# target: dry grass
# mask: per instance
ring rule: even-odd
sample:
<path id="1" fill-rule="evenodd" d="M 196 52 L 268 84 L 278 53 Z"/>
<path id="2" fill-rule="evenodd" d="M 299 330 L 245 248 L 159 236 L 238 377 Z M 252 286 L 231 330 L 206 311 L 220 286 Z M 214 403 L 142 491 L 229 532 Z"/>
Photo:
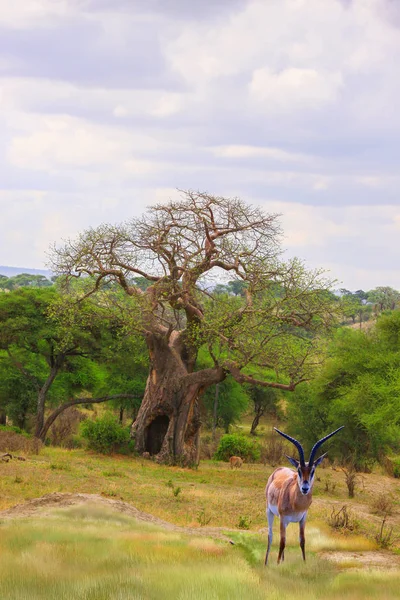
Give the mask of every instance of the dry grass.
<path id="1" fill-rule="evenodd" d="M 392 515 L 395 511 L 394 500 L 392 494 L 384 493 L 386 492 L 382 492 L 374 496 L 370 505 L 371 507 L 371 511 L 376 514 L 381 515 L 384 517 Z"/>
<path id="2" fill-rule="evenodd" d="M 54 491 L 96 493 L 114 499 L 122 499 L 141 510 L 178 525 L 195 527 L 201 534 L 205 527 L 230 527 L 235 546 L 208 539 L 199 539 L 142 525 L 123 515 L 110 515 L 103 508 L 98 513 L 78 507 L 57 513 L 43 520 L 38 517 L 0 524 L 0 597 L 9 600 L 71 600 L 153 600 L 175 598 L 182 600 L 214 600 L 243 598 L 293 600 L 303 596 L 310 600 L 323 597 L 327 600 L 377 598 L 389 600 L 399 597 L 400 577 L 398 572 L 376 571 L 373 561 L 369 573 L 353 572 L 352 568 L 360 568 L 353 554 L 374 556 L 382 518 L 371 513 L 371 503 L 381 489 L 391 494 L 395 508 L 400 501 L 399 481 L 377 474 L 366 475 L 364 487 L 353 501 L 347 498 L 347 487 L 341 472 L 325 468 L 323 480 L 316 483 L 306 531 L 307 563 L 303 564 L 298 543 L 298 526 L 288 526 L 286 562 L 278 568 L 275 564 L 279 526 L 276 519 L 270 567 L 262 568 L 267 536 L 254 534 L 265 527 L 265 484 L 274 467 L 257 464 L 244 464 L 241 470 L 231 470 L 228 463 L 202 462 L 197 470 L 163 466 L 141 458 L 113 457 L 90 454 L 80 449 L 70 450 L 45 447 L 38 456 L 31 456 L 24 462 L 0 463 L 0 510 Z M 333 533 L 326 523 L 334 505 L 338 509 L 345 504 L 357 517 L 359 532 Z M 395 510 L 382 531 L 383 536 L 392 528 L 400 527 L 400 514 Z M 318 557 L 322 551 L 328 555 L 341 552 L 343 557 L 338 567 Z M 240 532 L 239 525 L 244 525 L 243 516 L 250 531 Z M 326 492 L 325 477 L 331 482 Z M 174 496 L 172 489 L 181 490 Z"/>
<path id="3" fill-rule="evenodd" d="M 203 461 L 197 470 L 193 470 L 159 465 L 152 461 L 121 456 L 110 457 L 87 453 L 83 449 L 70 450 L 45 447 L 38 456 L 31 456 L 26 462 L 12 461 L 0 464 L 0 511 L 25 500 L 39 497 L 52 492 L 71 492 L 96 493 L 110 498 L 121 499 L 162 519 L 184 526 L 200 527 L 198 516 L 204 510 L 211 526 L 216 527 L 220 526 L 237 529 L 240 517 L 245 516 L 252 532 L 266 527 L 265 512 L 265 484 L 274 467 L 257 464 L 244 464 L 242 469 L 231 470 L 228 463 Z M 398 481 L 382 475 L 369 474 L 365 476 L 365 485 L 354 500 L 347 499 L 347 489 L 342 472 L 325 468 L 323 480 L 315 483 L 313 504 L 309 512 L 308 524 L 326 520 L 334 505 L 340 508 L 345 503 L 357 516 L 361 533 L 377 532 L 381 518 L 371 513 L 371 502 L 379 489 L 392 494 L 394 506 L 400 503 L 400 487 Z M 400 511 L 395 511 L 391 517 L 390 525 L 400 529 Z M 325 478 L 330 475 L 330 492 L 325 493 Z M 173 489 L 181 488 L 178 495 L 171 493 Z M 334 496 L 330 493 L 334 486 Z M 171 481 L 172 487 L 166 486 Z"/>
<path id="4" fill-rule="evenodd" d="M 27 437 L 27 436 L 10 431 L 4 431 L 0 430 L 0 452 L 11 452 L 9 453 L 21 452 L 26 455 L 35 454 L 37 455 L 43 446 L 42 442 L 36 438 Z"/>
<path id="5" fill-rule="evenodd" d="M 73 407 L 70 407 L 60 414 L 49 430 L 49 439 L 52 445 L 56 446 L 69 448 L 73 447 L 73 435 L 78 432 L 80 422 L 85 420 L 86 416 L 79 410 Z"/>
<path id="6" fill-rule="evenodd" d="M 205 538 L 197 538 L 158 529 L 107 509 L 87 506 L 79 506 L 52 512 L 45 519 L 39 517 L 0 524 L 0 597 L 9 600 L 128 600 L 238 600 L 248 598 L 255 600 L 297 600 L 304 597 L 308 600 L 359 600 L 369 598 L 392 600 L 399 597 L 400 572 L 370 570 L 366 572 L 345 572 L 342 562 L 340 569 L 309 551 L 306 564 L 302 561 L 294 529 L 288 539 L 285 564 L 263 567 L 265 541 L 258 536 L 240 533 L 234 535 L 235 546 Z"/>

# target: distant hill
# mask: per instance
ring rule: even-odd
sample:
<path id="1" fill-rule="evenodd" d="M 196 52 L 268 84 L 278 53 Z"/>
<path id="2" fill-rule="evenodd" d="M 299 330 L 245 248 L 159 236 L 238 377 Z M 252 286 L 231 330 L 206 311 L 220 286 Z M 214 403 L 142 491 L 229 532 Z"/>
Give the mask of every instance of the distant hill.
<path id="1" fill-rule="evenodd" d="M 25 273 L 33 275 L 43 275 L 50 279 L 52 274 L 51 271 L 44 269 L 34 269 L 25 267 L 21 268 L 18 267 L 0 266 L 0 275 L 4 275 L 8 277 L 12 277 L 20 274 Z"/>

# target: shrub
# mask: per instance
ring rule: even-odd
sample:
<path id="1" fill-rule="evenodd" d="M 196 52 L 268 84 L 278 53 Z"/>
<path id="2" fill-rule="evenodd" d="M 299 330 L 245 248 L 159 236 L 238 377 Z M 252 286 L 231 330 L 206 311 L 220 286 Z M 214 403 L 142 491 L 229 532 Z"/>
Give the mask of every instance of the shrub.
<path id="1" fill-rule="evenodd" d="M 197 520 L 201 527 L 207 526 L 210 522 L 212 517 L 208 515 L 207 514 L 205 509 L 204 507 L 198 512 L 197 516 Z"/>
<path id="2" fill-rule="evenodd" d="M 82 435 L 87 441 L 88 448 L 97 452 L 104 454 L 110 454 L 117 451 L 128 452 L 130 444 L 130 435 L 128 429 L 120 425 L 111 413 L 105 413 L 103 416 L 95 420 L 86 420 L 82 422 L 80 426 Z"/>
<path id="3" fill-rule="evenodd" d="M 221 436 L 220 432 L 216 432 L 215 441 L 213 438 L 212 433 L 203 435 L 200 440 L 200 460 L 204 460 L 204 459 L 208 460 L 212 458 L 217 450 L 219 442 Z"/>
<path id="4" fill-rule="evenodd" d="M 13 432 L 18 434 L 25 435 L 27 438 L 29 434 L 28 434 L 21 429 L 20 427 L 9 425 L 0 425 L 0 431 L 11 432 Z"/>
<path id="5" fill-rule="evenodd" d="M 396 478 L 400 478 L 400 457 L 398 457 L 392 459 L 393 467 L 393 476 Z"/>
<path id="6" fill-rule="evenodd" d="M 272 466 L 276 466 L 281 463 L 285 460 L 285 445 L 283 441 L 276 435 L 271 437 L 265 442 L 261 448 L 261 461 L 264 465 L 268 464 Z"/>
<path id="7" fill-rule="evenodd" d="M 247 516 L 239 516 L 238 527 L 239 529 L 243 529 L 247 530 L 250 529 L 251 522 L 252 522 L 250 518 Z"/>
<path id="8" fill-rule="evenodd" d="M 348 510 L 346 505 L 343 505 L 341 509 L 336 510 L 333 506 L 331 514 L 328 520 L 329 525 L 334 529 L 338 531 L 343 532 L 356 531 L 358 528 L 358 524 L 354 517 L 352 513 Z"/>
<path id="9" fill-rule="evenodd" d="M 391 495 L 384 492 L 381 492 L 373 498 L 371 504 L 371 508 L 372 512 L 385 516 L 391 515 L 394 510 L 394 501 Z"/>
<path id="10" fill-rule="evenodd" d="M 217 451 L 214 456 L 217 460 L 229 461 L 230 456 L 238 456 L 247 461 L 253 462 L 260 459 L 260 449 L 257 443 L 240 434 L 229 434 L 222 436 Z"/>
<path id="11" fill-rule="evenodd" d="M 0 452 L 10 452 L 12 453 L 21 451 L 27 454 L 38 454 L 43 445 L 41 441 L 23 432 L 18 434 L 15 430 L 20 428 L 0 426 Z"/>
<path id="12" fill-rule="evenodd" d="M 349 461 L 346 466 L 342 467 L 341 469 L 345 475 L 345 479 L 346 485 L 348 489 L 348 497 L 353 498 L 355 494 L 355 488 L 362 480 L 360 476 L 356 471 L 354 462 Z"/>
<path id="13" fill-rule="evenodd" d="M 387 549 L 394 544 L 394 540 L 392 537 L 393 531 L 393 527 L 389 529 L 385 530 L 385 526 L 387 518 L 387 515 L 385 515 L 381 523 L 380 529 L 375 536 L 375 540 L 380 548 Z"/>
<path id="14" fill-rule="evenodd" d="M 74 441 L 72 441 L 73 436 L 78 432 L 80 422 L 86 419 L 86 416 L 80 411 L 74 407 L 70 407 L 60 414 L 50 429 L 49 433 L 49 437 L 52 445 L 69 448 L 74 447 Z"/>

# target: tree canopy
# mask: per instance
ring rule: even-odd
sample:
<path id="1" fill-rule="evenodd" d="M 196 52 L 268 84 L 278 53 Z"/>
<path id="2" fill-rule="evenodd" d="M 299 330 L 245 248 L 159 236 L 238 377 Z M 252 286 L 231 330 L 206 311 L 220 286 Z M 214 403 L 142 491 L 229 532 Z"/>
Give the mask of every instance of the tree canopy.
<path id="1" fill-rule="evenodd" d="M 239 372 L 250 364 L 275 365 L 288 383 L 268 382 L 274 387 L 294 388 L 307 374 L 314 362 L 313 345 L 304 331 L 318 332 L 332 319 L 331 302 L 322 292 L 329 284 L 318 271 L 307 271 L 299 260 L 281 261 L 279 216 L 268 214 L 237 199 L 226 199 L 199 193 L 185 192 L 182 201 L 152 206 L 144 216 L 116 226 L 104 225 L 88 230 L 61 248 L 54 248 L 52 270 L 71 278 L 87 276 L 87 294 L 91 294 L 110 281 L 119 284 L 138 308 L 136 326 L 144 335 L 156 333 L 170 338 L 174 331 L 183 332 L 193 351 L 207 343 L 217 369 L 221 366 L 239 380 L 244 381 Z M 244 301 L 241 296 L 223 297 L 212 293 L 212 279 L 222 279 L 225 273 L 246 287 Z M 149 287 L 134 284 L 134 276 L 139 276 L 152 283 Z M 271 292 L 278 284 L 281 290 L 281 297 Z M 200 377 L 189 373 L 188 379 L 195 381 Z M 219 348 L 219 359 L 214 355 Z"/>
<path id="2" fill-rule="evenodd" d="M 165 455 L 180 455 L 188 445 L 193 461 L 198 427 L 197 400 L 206 388 L 223 380 L 229 374 L 238 382 L 291 390 L 311 376 L 318 361 L 318 335 L 333 321 L 332 302 L 326 291 L 329 284 L 319 271 L 308 271 L 298 259 L 283 261 L 280 243 L 281 232 L 277 215 L 267 213 L 236 198 L 230 199 L 190 191 L 182 193 L 182 200 L 151 206 L 143 216 L 118 225 L 103 225 L 85 232 L 52 252 L 52 271 L 65 277 L 66 284 L 77 278 L 84 280 L 85 298 L 98 291 L 99 302 L 119 302 L 133 328 L 145 337 L 152 365 L 145 396 L 134 427 L 138 448 L 145 449 L 152 420 Z M 206 348 L 212 363 L 206 369 L 196 365 L 199 348 Z M 215 284 L 234 279 L 239 285 L 231 286 L 232 293 L 213 293 Z M 259 380 L 254 374 L 256 368 L 273 370 L 275 378 Z M 125 303 L 115 291 L 116 284 L 130 301 Z M 162 422 L 160 405 L 164 406 L 165 418 Z M 189 426 L 190 419 L 195 419 L 196 425 Z"/>
<path id="3" fill-rule="evenodd" d="M 89 397 L 91 393 L 102 394 L 101 401 L 117 396 L 126 403 L 130 398 L 143 396 L 145 378 L 142 374 L 142 390 L 138 381 L 135 389 L 133 383 L 135 375 L 139 379 L 137 365 L 139 356 L 137 338 L 118 336 L 119 325 L 104 316 L 94 305 L 87 302 L 80 305 L 78 310 L 73 302 L 60 296 L 55 287 L 40 289 L 22 288 L 0 296 L 0 405 L 18 426 L 27 427 L 27 417 L 34 416 L 36 421 L 35 432 L 43 440 L 49 427 L 58 415 L 68 406 L 88 401 L 75 396 L 83 392 Z M 58 406 L 55 412 L 45 419 L 45 408 Z M 130 369 L 127 373 L 123 372 L 123 365 L 129 363 Z M 90 397 L 90 403 L 100 400 Z"/>
<path id="4" fill-rule="evenodd" d="M 343 460 L 351 458 L 360 468 L 375 460 L 381 460 L 385 455 L 400 451 L 400 310 L 379 317 L 375 328 L 367 332 L 357 331 L 346 328 L 339 330 L 328 350 L 328 358 L 320 373 L 313 382 L 300 386 L 292 397 L 288 397 L 289 411 L 288 415 L 290 431 L 310 444 L 327 431 L 345 423 L 340 442 L 333 442 L 332 452 Z"/>

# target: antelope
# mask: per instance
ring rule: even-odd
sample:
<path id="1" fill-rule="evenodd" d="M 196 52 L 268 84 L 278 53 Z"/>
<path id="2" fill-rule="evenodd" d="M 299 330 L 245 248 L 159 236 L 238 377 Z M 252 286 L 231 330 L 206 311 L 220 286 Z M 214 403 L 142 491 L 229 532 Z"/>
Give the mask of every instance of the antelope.
<path id="1" fill-rule="evenodd" d="M 301 443 L 274 427 L 276 432 L 294 444 L 299 453 L 300 462 L 294 458 L 287 456 L 288 460 L 295 467 L 296 472 L 289 468 L 281 467 L 275 470 L 269 478 L 266 486 L 268 533 L 268 546 L 265 559 L 265 565 L 267 565 L 273 534 L 273 524 L 275 515 L 280 518 L 280 543 L 277 563 L 284 562 L 284 553 L 286 538 L 286 528 L 289 523 L 294 522 L 299 523 L 300 532 L 299 539 L 303 558 L 305 562 L 305 527 L 307 512 L 312 502 L 312 492 L 316 467 L 321 463 L 327 453 L 323 454 L 315 461 L 315 456 L 317 451 L 324 442 L 344 428 L 344 425 L 318 441 L 312 448 L 308 463 L 305 462 L 304 453 Z"/>
<path id="2" fill-rule="evenodd" d="M 241 468 L 243 464 L 243 461 L 241 457 L 233 456 L 229 458 L 231 470 L 232 469 L 235 468 Z"/>

